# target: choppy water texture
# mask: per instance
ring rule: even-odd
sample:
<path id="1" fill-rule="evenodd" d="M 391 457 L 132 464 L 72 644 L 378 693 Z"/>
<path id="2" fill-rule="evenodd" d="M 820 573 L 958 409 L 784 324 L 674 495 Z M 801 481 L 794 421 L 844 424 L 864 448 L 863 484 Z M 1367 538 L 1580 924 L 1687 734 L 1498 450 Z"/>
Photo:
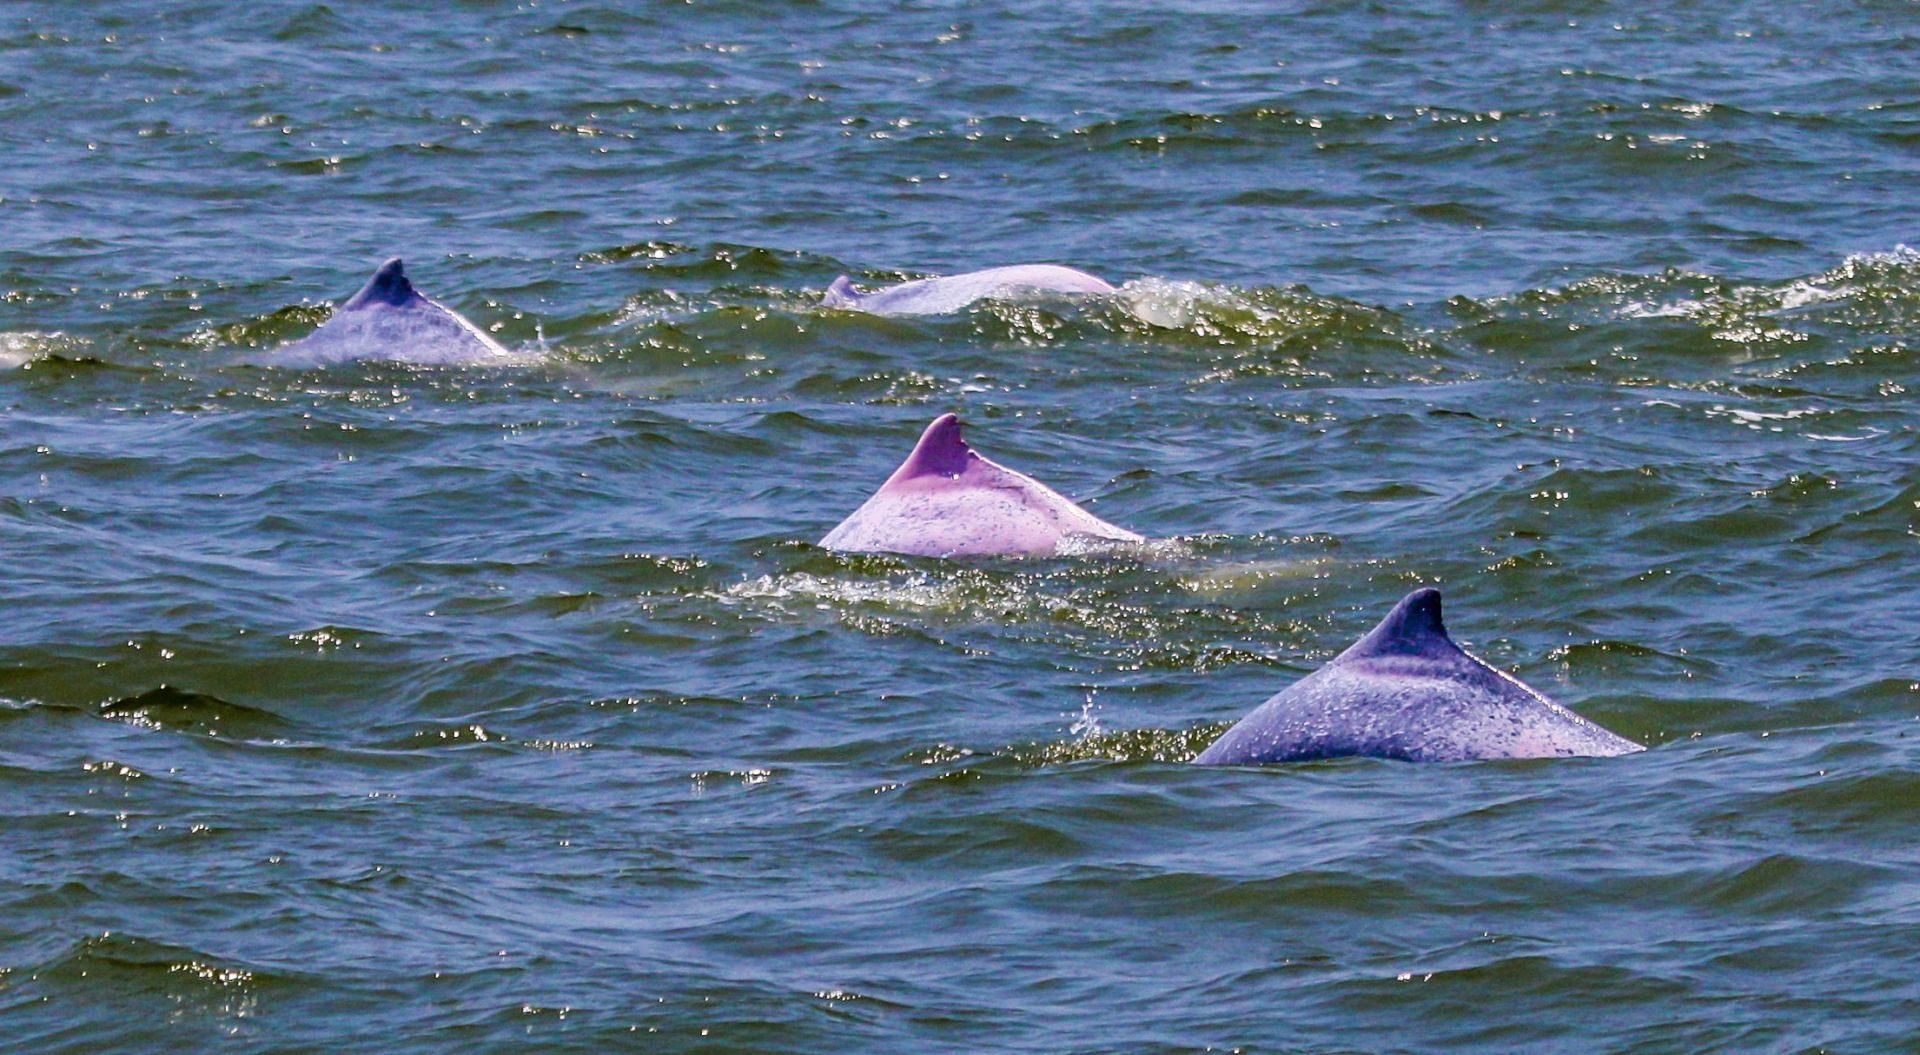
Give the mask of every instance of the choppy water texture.
<path id="1" fill-rule="evenodd" d="M 45 1052 L 226 1051 L 1920 1052 L 1917 606 L 1920 254 L 1912 253 L 1920 25 L 1910 5 L 1266 5 L 491 4 L 23 4 L 0 7 L 0 669 L 0 1049 Z M 1652 750 L 1618 760 L 1418 766 L 1371 761 L 1211 771 L 1183 764 L 1224 727 L 1349 643 L 1416 583 L 1441 586 L 1455 635 L 1490 661 Z M 837 556 L 811 544 L 877 486 L 931 418 L 954 409 L 982 451 L 1173 547 L 1027 563 Z M 490 369 L 258 366 L 398 253 L 419 285 L 534 361 Z M 867 283 L 1046 259 L 1125 283 L 1121 301 L 983 304 L 953 316 L 890 320 L 813 306 L 842 270 Z"/>

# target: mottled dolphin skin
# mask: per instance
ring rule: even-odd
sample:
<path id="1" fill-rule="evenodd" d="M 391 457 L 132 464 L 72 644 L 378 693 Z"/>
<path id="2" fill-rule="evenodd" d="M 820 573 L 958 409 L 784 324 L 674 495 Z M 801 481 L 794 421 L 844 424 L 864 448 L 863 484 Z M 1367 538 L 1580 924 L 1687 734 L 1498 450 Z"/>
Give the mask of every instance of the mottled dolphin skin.
<path id="1" fill-rule="evenodd" d="M 1614 756 L 1643 750 L 1642 746 L 1615 734 L 1553 702 L 1515 678 L 1493 668 L 1456 645 L 1443 627 L 1440 592 L 1427 587 L 1407 595 L 1377 627 L 1319 670 L 1270 698 L 1192 760 L 1198 764 L 1246 764 L 1363 756 L 1430 762 L 1580 756 Z"/>
<path id="2" fill-rule="evenodd" d="M 327 321 L 309 335 L 273 350 L 266 361 L 281 365 L 317 366 L 363 359 L 378 359 L 437 365 L 507 361 L 513 357 L 509 351 L 454 311 L 416 291 L 403 273 L 402 261 L 395 257 L 382 264 L 365 286 L 339 307 Z"/>
<path id="3" fill-rule="evenodd" d="M 841 275 L 829 287 L 823 299 L 824 306 L 887 315 L 924 315 L 956 312 L 981 299 L 1037 292 L 1076 294 L 1112 294 L 1116 287 L 1093 275 L 1061 265 L 1033 264 L 998 267 L 956 275 L 911 281 L 866 293 L 856 292 L 849 277 Z"/>
<path id="4" fill-rule="evenodd" d="M 1144 542 L 1144 537 L 1101 520 L 1033 478 L 982 457 L 962 439 L 959 419 L 949 412 L 929 424 L 911 454 L 873 496 L 819 542 L 824 548 L 857 552 L 885 552 L 938 557 L 995 556 L 1041 556 L 1059 553 L 1062 542 Z"/>

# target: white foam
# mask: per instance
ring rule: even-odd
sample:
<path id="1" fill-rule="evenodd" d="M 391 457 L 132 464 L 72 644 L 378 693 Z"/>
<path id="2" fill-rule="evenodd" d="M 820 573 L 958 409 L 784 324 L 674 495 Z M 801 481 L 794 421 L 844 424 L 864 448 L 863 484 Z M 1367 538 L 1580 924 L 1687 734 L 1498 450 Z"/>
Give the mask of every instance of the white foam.
<path id="1" fill-rule="evenodd" d="M 1166 329 L 1188 329 L 1221 309 L 1249 314 L 1265 323 L 1278 317 L 1248 297 L 1228 287 L 1211 286 L 1197 282 L 1148 276 L 1126 282 L 1119 289 L 1121 303 L 1137 318 L 1151 325 Z"/>
<path id="2" fill-rule="evenodd" d="M 0 331 L 0 369 L 16 368 L 41 355 L 71 353 L 85 343 L 58 331 Z"/>

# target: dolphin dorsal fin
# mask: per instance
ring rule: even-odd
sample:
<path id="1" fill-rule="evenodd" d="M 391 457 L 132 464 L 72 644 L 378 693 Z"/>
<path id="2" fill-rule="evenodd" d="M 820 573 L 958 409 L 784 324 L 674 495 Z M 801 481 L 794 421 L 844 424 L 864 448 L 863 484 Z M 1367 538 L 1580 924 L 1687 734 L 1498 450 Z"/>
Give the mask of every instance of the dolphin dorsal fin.
<path id="1" fill-rule="evenodd" d="M 822 303 L 829 307 L 850 307 L 858 303 L 860 295 L 854 288 L 849 276 L 842 274 L 832 281 L 823 296 Z"/>
<path id="2" fill-rule="evenodd" d="M 1342 655 L 1359 658 L 1364 656 L 1451 653 L 1460 651 L 1443 626 L 1441 594 L 1434 588 L 1421 588 L 1405 596 L 1376 627 Z"/>
<path id="3" fill-rule="evenodd" d="M 402 305 L 407 303 L 417 295 L 404 273 L 401 258 L 395 257 L 384 262 L 365 285 L 343 305 L 343 310 L 350 310 L 375 304 Z"/>
<path id="4" fill-rule="evenodd" d="M 960 422 L 956 414 L 947 413 L 934 420 L 925 430 L 914 449 L 889 480 L 889 484 L 918 477 L 936 475 L 952 478 L 959 476 L 979 457 L 962 438 Z"/>

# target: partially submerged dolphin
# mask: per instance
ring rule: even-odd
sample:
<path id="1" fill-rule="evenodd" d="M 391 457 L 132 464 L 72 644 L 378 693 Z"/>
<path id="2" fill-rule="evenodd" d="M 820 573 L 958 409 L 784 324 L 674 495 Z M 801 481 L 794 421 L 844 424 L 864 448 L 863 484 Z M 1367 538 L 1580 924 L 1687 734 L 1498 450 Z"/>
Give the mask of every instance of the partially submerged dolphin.
<path id="1" fill-rule="evenodd" d="M 1267 700 L 1192 760 L 1199 764 L 1244 764 L 1362 756 L 1433 762 L 1576 756 L 1614 756 L 1643 750 L 1642 746 L 1617 735 L 1551 701 L 1523 683 L 1466 652 L 1453 642 L 1442 625 L 1440 592 L 1426 587 L 1407 595 L 1376 628 L 1322 668 Z"/>
<path id="2" fill-rule="evenodd" d="M 823 297 L 823 306 L 888 315 L 944 314 L 958 311 L 980 299 L 1015 296 L 1026 293 L 1113 294 L 1116 287 L 1093 275 L 1061 265 L 1035 264 L 997 267 L 957 275 L 916 280 L 865 293 L 855 290 L 848 275 L 836 278 Z"/>
<path id="3" fill-rule="evenodd" d="M 309 335 L 276 348 L 267 361 L 277 364 L 317 366 L 361 359 L 380 359 L 438 365 L 511 360 L 512 354 L 484 332 L 447 307 L 417 292 L 404 274 L 400 258 L 387 259 L 361 289 L 338 308 L 329 319 Z"/>
<path id="4" fill-rule="evenodd" d="M 1040 556 L 1058 553 L 1063 542 L 1139 543 L 1144 537 L 1097 518 L 1042 483 L 979 455 L 962 439 L 959 419 L 951 412 L 932 421 L 909 456 L 870 499 L 820 541 L 820 546 L 841 551 L 884 552 L 943 557 L 982 556 Z"/>

